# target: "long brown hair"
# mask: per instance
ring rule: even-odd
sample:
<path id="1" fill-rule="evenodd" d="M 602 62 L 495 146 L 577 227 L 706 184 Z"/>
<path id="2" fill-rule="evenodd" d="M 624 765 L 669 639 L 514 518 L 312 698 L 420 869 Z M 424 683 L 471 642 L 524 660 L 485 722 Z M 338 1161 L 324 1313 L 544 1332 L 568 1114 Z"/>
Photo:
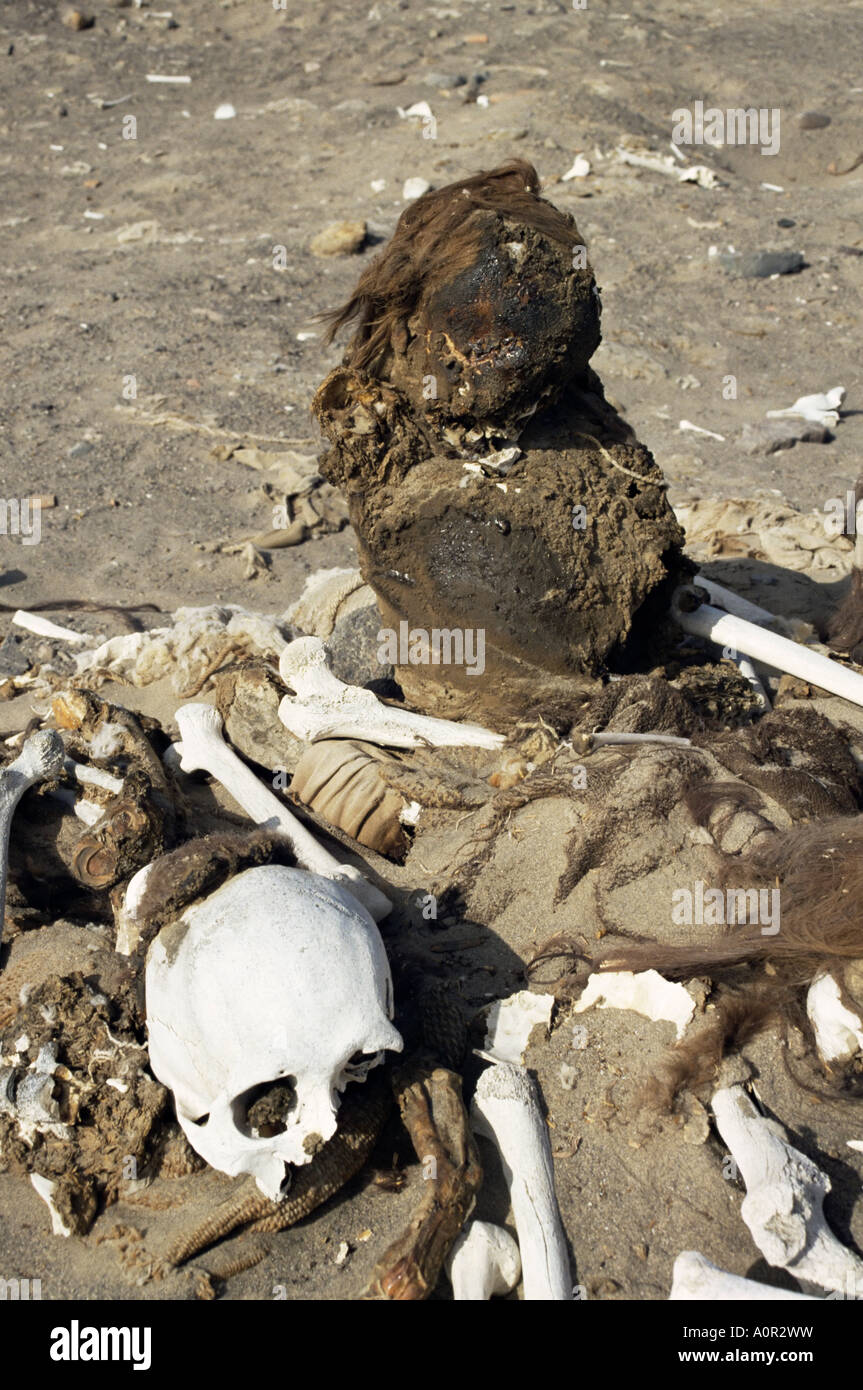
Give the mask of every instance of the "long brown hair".
<path id="1" fill-rule="evenodd" d="M 424 194 L 402 212 L 391 241 L 362 274 L 353 293 L 343 305 L 318 317 L 328 325 L 327 342 L 345 325 L 356 320 L 357 326 L 346 353 L 345 365 L 375 373 L 398 324 L 405 324 L 421 300 L 424 286 L 450 278 L 471 264 L 479 251 L 482 229 L 474 213 L 483 210 L 497 212 L 568 247 L 581 243 L 575 220 L 539 196 L 540 182 L 536 169 L 526 160 L 514 159 L 490 171 L 483 171 Z"/>

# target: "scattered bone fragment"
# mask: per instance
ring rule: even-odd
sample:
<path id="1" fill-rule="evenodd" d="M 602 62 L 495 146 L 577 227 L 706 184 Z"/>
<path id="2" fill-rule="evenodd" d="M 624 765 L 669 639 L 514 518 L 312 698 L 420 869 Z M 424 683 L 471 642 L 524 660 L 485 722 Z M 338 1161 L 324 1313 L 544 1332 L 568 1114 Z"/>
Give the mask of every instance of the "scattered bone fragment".
<path id="1" fill-rule="evenodd" d="M 329 668 L 326 646 L 320 638 L 302 637 L 285 647 L 279 666 L 282 679 L 296 694 L 284 697 L 279 709 L 279 716 L 288 729 L 298 737 L 311 741 L 332 737 L 350 737 L 391 747 L 410 748 L 425 746 L 475 746 L 493 749 L 503 745 L 504 737 L 479 726 L 434 718 L 384 704 L 369 690 L 346 685 L 335 677 Z"/>
<path id="2" fill-rule="evenodd" d="M 53 1195 L 57 1187 L 57 1183 L 39 1174 L 30 1173 L 30 1182 L 49 1209 L 53 1234 L 63 1237 L 70 1237 L 73 1233 L 71 1228 L 66 1225 L 61 1214 L 56 1207 Z"/>
<path id="3" fill-rule="evenodd" d="M 540 1106 L 535 1083 L 524 1068 L 506 1062 L 489 1066 L 479 1077 L 472 1108 L 472 1119 L 476 1132 L 492 1140 L 499 1150 L 512 1204 L 522 1263 L 524 1296 L 526 1300 L 570 1301 L 574 1295 L 565 1235 L 554 1185 L 554 1169 L 547 1127 Z"/>
<path id="4" fill-rule="evenodd" d="M 695 1012 L 695 1000 L 682 984 L 665 980 L 655 969 L 636 973 L 628 971 L 601 971 L 591 976 L 574 1012 L 581 1013 L 592 1007 L 631 1009 L 654 1021 L 667 1021 L 675 1024 L 678 1039 L 682 1037 Z"/>
<path id="5" fill-rule="evenodd" d="M 288 773 L 293 772 L 306 747 L 303 741 L 296 739 L 278 720 L 278 707 L 285 692 L 276 671 L 269 666 L 255 663 L 232 666 L 214 675 L 212 685 L 212 702 L 222 715 L 226 740 L 244 759 L 263 768 L 271 778 L 278 773 L 284 774 L 273 786 L 285 785 Z"/>
<path id="6" fill-rule="evenodd" d="M 573 744 L 582 752 L 587 752 L 594 747 L 613 745 L 635 745 L 647 743 L 669 744 L 686 747 L 692 746 L 690 738 L 660 733 L 642 732 L 616 732 L 580 733 L 573 735 Z"/>
<path id="7" fill-rule="evenodd" d="M 705 428 L 699 426 L 683 418 L 679 423 L 678 429 L 682 432 L 692 432 L 709 437 L 724 443 L 725 436 Z"/>
<path id="8" fill-rule="evenodd" d="M 668 1301 L 711 1301 L 720 1302 L 743 1301 L 818 1301 L 814 1296 L 768 1285 L 723 1271 L 697 1251 L 684 1251 L 675 1259 L 672 1286 Z"/>
<path id="9" fill-rule="evenodd" d="M 431 186 L 427 180 L 420 176 L 415 176 L 409 178 L 404 181 L 402 192 L 402 199 L 406 202 L 410 202 L 419 198 L 430 190 Z M 426 107 L 427 103 L 418 103 Z"/>
<path id="10" fill-rule="evenodd" d="M 0 938 L 2 938 L 9 856 L 9 842 L 12 820 L 16 808 L 26 790 L 38 783 L 59 776 L 66 752 L 59 734 L 50 730 L 42 730 L 33 734 L 25 741 L 19 754 L 11 763 L 0 769 Z"/>
<path id="11" fill-rule="evenodd" d="M 815 1163 L 788 1143 L 780 1126 L 762 1117 L 739 1084 L 718 1090 L 711 1101 L 717 1126 L 747 1187 L 740 1213 L 761 1253 L 774 1266 L 787 1269 L 794 1277 L 830 1291 L 857 1296 L 863 1295 L 863 1261 L 837 1239 L 827 1224 L 822 1211 L 824 1197 L 831 1189 L 830 1180 Z"/>
<path id="12" fill-rule="evenodd" d="M 56 1044 L 47 1043 L 40 1047 L 35 1060 L 23 1070 L 19 1067 L 6 1068 L 0 1075 L 0 1111 L 14 1116 L 20 1136 L 28 1146 L 32 1146 L 36 1135 L 52 1134 L 62 1138 L 67 1132 L 67 1127 L 63 1121 L 58 1103 L 54 1098 L 55 1078 L 58 1068 Z M 26 1051 L 30 1040 L 24 1036 L 25 1045 L 21 1050 Z"/>
<path id="13" fill-rule="evenodd" d="M 37 613 L 30 613 L 23 610 L 17 610 L 12 616 L 11 620 L 12 624 L 38 635 L 57 640 L 67 641 L 76 645 L 91 643 L 98 640 L 89 634 L 78 632 L 72 629 L 59 625 Z"/>
<path id="14" fill-rule="evenodd" d="M 146 865 L 135 873 L 129 881 L 121 903 L 116 912 L 116 935 L 115 948 L 118 954 L 129 956 L 136 950 L 140 940 L 140 929 L 139 910 L 153 864 Z"/>
<path id="15" fill-rule="evenodd" d="M 589 159 L 582 154 L 577 154 L 570 169 L 560 176 L 560 182 L 566 182 L 575 179 L 582 179 L 588 176 L 591 171 L 591 165 Z"/>
<path id="16" fill-rule="evenodd" d="M 486 1015 L 486 1032 L 482 1050 L 497 1061 L 522 1064 L 529 1041 L 535 1027 L 542 1025 L 547 1033 L 554 1004 L 554 994 L 538 994 L 526 989 L 489 1005 Z"/>
<path id="17" fill-rule="evenodd" d="M 84 786 L 89 785 L 97 787 L 117 795 L 123 791 L 123 780 L 101 769 L 79 762 L 67 756 L 64 760 L 64 771 Z"/>
<path id="18" fill-rule="evenodd" d="M 863 1049 L 863 1020 L 843 1002 L 838 982 L 830 972 L 822 975 L 812 983 L 807 994 L 806 1009 L 815 1034 L 816 1045 L 823 1061 L 827 1064 L 848 1062 Z"/>
<path id="19" fill-rule="evenodd" d="M 497 1295 L 505 1295 L 517 1286 L 521 1272 L 521 1261 L 517 1242 L 504 1228 L 484 1221 L 472 1220 L 456 1240 L 446 1262 L 446 1268 L 452 1285 L 454 1301 L 486 1301 Z"/>
<path id="20" fill-rule="evenodd" d="M 392 906 L 389 900 L 354 867 L 339 863 L 259 780 L 224 741 L 221 734 L 222 720 L 217 710 L 205 704 L 191 704 L 180 707 L 176 716 L 182 740 L 178 746 L 182 771 L 204 770 L 217 779 L 257 824 L 281 831 L 287 836 L 300 863 L 311 871 L 345 883 L 377 921 L 388 913 Z"/>
<path id="21" fill-rule="evenodd" d="M 682 182 L 694 182 L 707 189 L 715 189 L 723 186 L 722 181 L 711 168 L 704 165 L 681 166 L 678 158 L 650 151 L 642 153 L 619 146 L 615 151 L 615 157 L 620 163 L 648 170 L 672 175 Z"/>
<path id="22" fill-rule="evenodd" d="M 52 798 L 66 804 L 74 815 L 86 825 L 92 827 L 102 819 L 104 812 L 103 806 L 91 800 L 81 797 L 74 791 L 68 788 L 59 788 L 51 793 Z"/>
<path id="23" fill-rule="evenodd" d="M 835 426 L 839 422 L 841 408 L 846 394 L 845 387 L 836 387 L 825 393 L 816 393 L 798 398 L 792 406 L 784 409 L 766 411 L 767 418 L 774 419 L 785 417 L 799 417 L 827 427 Z"/>

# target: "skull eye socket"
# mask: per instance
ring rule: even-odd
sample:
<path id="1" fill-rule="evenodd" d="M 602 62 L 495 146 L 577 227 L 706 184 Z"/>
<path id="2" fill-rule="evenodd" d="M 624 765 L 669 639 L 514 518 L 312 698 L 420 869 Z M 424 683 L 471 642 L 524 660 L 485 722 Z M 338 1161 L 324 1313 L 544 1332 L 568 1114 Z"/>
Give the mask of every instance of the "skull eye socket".
<path id="1" fill-rule="evenodd" d="M 248 1136 L 258 1138 L 269 1138 L 285 1132 L 289 1114 L 297 1108 L 296 1076 L 286 1076 L 256 1085 L 237 1099 L 235 1112 L 237 1125 Z"/>

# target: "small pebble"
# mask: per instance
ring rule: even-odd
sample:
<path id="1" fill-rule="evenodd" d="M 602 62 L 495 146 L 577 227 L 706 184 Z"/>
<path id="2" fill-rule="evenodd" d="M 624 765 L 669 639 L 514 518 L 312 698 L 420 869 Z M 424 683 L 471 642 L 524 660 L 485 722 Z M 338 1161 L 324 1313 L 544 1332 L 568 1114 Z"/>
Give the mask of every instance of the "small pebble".
<path id="1" fill-rule="evenodd" d="M 66 7 L 61 14 L 61 23 L 66 27 L 72 30 L 79 31 L 93 27 L 95 20 L 93 16 L 86 15 L 81 11 L 73 7 Z"/>
<path id="2" fill-rule="evenodd" d="M 18 636 L 10 632 L 0 644 L 0 679 L 26 674 L 30 670 L 33 663 L 28 653 L 22 649 L 23 644 Z"/>
<path id="3" fill-rule="evenodd" d="M 797 122 L 799 128 L 805 130 L 812 130 L 825 128 L 831 124 L 831 117 L 827 114 L 819 111 L 807 110 L 798 115 Z"/>
<path id="4" fill-rule="evenodd" d="M 727 273 L 736 278 L 767 278 L 773 275 L 783 275 L 797 272 L 804 266 L 804 258 L 801 252 L 785 251 L 761 251 L 748 253 L 721 253 L 718 257 L 719 262 Z"/>
<path id="5" fill-rule="evenodd" d="M 236 115 L 236 111 L 233 105 L 229 103 L 225 103 L 218 106 L 214 114 L 214 119 L 219 120 L 224 120 L 233 119 Z"/>
<path id="6" fill-rule="evenodd" d="M 326 227 L 311 240 L 309 248 L 314 256 L 327 257 L 356 253 L 363 246 L 367 233 L 366 222 L 357 220 L 334 223 Z"/>
<path id="7" fill-rule="evenodd" d="M 783 419 L 745 424 L 740 434 L 740 444 L 748 455 L 763 454 L 770 455 L 779 451 L 793 447 L 797 442 L 825 443 L 830 441 L 831 435 L 828 429 L 816 423 L 804 420 Z"/>
<path id="8" fill-rule="evenodd" d="M 431 189 L 431 184 L 426 180 L 420 177 L 407 178 L 403 186 L 402 195 L 403 201 L 412 201 L 418 198 Z"/>
<path id="9" fill-rule="evenodd" d="M 784 229 L 789 229 L 796 226 L 796 220 L 789 218 L 783 217 L 777 220 L 777 226 Z"/>
<path id="10" fill-rule="evenodd" d="M 425 85 L 442 90 L 451 89 L 463 86 L 468 82 L 465 75 L 457 73 L 429 72 L 423 79 Z"/>

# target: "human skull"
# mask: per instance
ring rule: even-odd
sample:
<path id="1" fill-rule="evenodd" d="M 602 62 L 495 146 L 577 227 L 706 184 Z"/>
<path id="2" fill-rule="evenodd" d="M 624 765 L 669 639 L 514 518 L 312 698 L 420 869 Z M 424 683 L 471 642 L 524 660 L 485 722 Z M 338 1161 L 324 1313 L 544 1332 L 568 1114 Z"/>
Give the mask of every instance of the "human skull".
<path id="1" fill-rule="evenodd" d="M 155 1076 L 173 1091 L 179 1123 L 193 1148 L 216 1169 L 229 1174 L 252 1173 L 260 1190 L 273 1201 L 283 1196 L 290 1176 L 285 1164 L 307 1165 L 336 1129 L 340 1095 L 350 1081 L 363 1081 L 387 1050 L 402 1051 L 402 1038 L 390 1021 L 393 1010 L 392 980 L 383 944 L 372 917 L 343 885 L 303 870 L 268 864 L 243 871 L 161 929 L 150 948 L 145 972 L 150 1064 Z"/>

